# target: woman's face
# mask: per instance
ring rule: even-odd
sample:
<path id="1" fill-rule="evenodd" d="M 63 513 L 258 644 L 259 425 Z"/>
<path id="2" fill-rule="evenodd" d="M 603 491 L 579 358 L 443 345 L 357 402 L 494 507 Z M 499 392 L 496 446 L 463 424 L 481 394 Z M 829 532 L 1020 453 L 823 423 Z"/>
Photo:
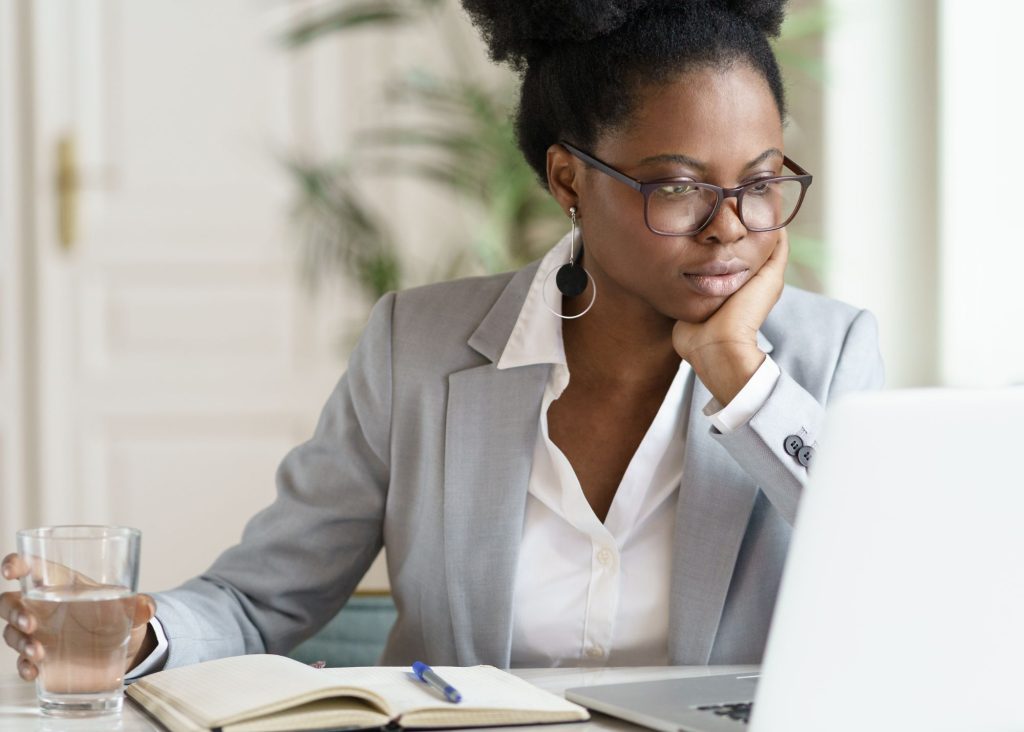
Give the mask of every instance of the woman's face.
<path id="1" fill-rule="evenodd" d="M 694 236 L 663 236 L 652 233 L 644 223 L 643 195 L 602 172 L 575 161 L 580 178 L 576 182 L 581 230 L 586 247 L 584 264 L 596 281 L 602 297 L 615 297 L 621 304 L 636 299 L 671 319 L 697 323 L 705 321 L 765 263 L 780 237 L 780 231 L 748 232 L 737 216 L 736 198 L 726 199 L 710 224 Z M 592 155 L 640 181 L 683 176 L 725 187 L 734 187 L 759 177 L 782 174 L 782 128 L 778 107 L 765 80 L 748 65 L 738 63 L 729 69 L 688 71 L 671 84 L 649 87 L 630 120 L 623 128 L 600 138 Z M 739 272 L 724 289 L 720 280 L 714 282 L 697 277 L 711 268 L 726 267 Z"/>

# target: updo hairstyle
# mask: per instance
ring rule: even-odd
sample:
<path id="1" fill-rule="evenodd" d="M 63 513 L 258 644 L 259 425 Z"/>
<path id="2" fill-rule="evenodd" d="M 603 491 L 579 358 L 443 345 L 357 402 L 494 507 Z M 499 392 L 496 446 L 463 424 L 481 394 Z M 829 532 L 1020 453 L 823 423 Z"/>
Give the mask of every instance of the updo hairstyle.
<path id="1" fill-rule="evenodd" d="M 701 68 L 726 68 L 737 63 L 747 63 L 765 78 L 777 104 L 781 119 L 786 118 L 782 76 L 768 39 L 778 36 L 783 20 L 785 0 L 463 0 L 464 7 L 485 38 L 493 60 L 510 64 L 521 76 L 521 91 L 514 124 L 519 148 L 543 185 L 547 186 L 546 157 L 548 147 L 564 138 L 585 150 L 592 150 L 601 135 L 623 127 L 636 107 L 641 91 L 675 80 L 684 71 Z"/>

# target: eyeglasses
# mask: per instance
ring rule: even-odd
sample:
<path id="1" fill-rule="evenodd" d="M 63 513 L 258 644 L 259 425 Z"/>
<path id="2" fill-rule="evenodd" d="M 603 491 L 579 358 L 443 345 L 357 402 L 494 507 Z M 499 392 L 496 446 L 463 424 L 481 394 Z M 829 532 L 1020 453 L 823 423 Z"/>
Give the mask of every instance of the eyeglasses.
<path id="1" fill-rule="evenodd" d="M 563 140 L 559 143 L 576 157 L 602 172 L 640 192 L 644 198 L 644 213 L 646 226 L 655 234 L 666 236 L 680 236 L 697 234 L 709 225 L 726 198 L 737 198 L 737 217 L 748 231 L 763 232 L 784 228 L 795 216 L 814 177 L 786 156 L 783 164 L 797 175 L 761 178 L 734 188 L 725 188 L 684 177 L 667 178 L 648 181 L 636 180 Z"/>

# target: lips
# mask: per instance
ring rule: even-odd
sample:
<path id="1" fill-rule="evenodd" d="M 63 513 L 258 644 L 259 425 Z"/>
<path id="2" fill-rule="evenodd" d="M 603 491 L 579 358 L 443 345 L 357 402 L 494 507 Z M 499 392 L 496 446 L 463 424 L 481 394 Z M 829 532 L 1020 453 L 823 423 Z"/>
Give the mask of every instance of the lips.
<path id="1" fill-rule="evenodd" d="M 746 282 L 750 275 L 749 268 L 737 259 L 724 262 L 720 261 L 711 262 L 683 273 L 683 279 L 697 292 L 706 296 L 719 297 L 726 297 L 734 293 Z"/>
<path id="2" fill-rule="evenodd" d="M 719 276 L 738 273 L 748 269 L 747 265 L 737 259 L 732 259 L 727 261 L 713 261 L 704 265 L 687 270 L 684 274 L 691 275 Z"/>

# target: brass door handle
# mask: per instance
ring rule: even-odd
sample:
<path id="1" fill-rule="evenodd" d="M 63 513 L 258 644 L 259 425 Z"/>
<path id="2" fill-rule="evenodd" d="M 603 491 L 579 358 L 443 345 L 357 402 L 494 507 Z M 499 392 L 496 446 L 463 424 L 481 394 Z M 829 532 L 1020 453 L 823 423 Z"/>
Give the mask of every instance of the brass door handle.
<path id="1" fill-rule="evenodd" d="M 73 137 L 65 134 L 57 143 L 57 174 L 56 178 L 58 213 L 58 232 L 61 245 L 67 252 L 72 249 L 76 240 L 78 231 L 78 207 L 79 175 L 76 148 Z"/>

